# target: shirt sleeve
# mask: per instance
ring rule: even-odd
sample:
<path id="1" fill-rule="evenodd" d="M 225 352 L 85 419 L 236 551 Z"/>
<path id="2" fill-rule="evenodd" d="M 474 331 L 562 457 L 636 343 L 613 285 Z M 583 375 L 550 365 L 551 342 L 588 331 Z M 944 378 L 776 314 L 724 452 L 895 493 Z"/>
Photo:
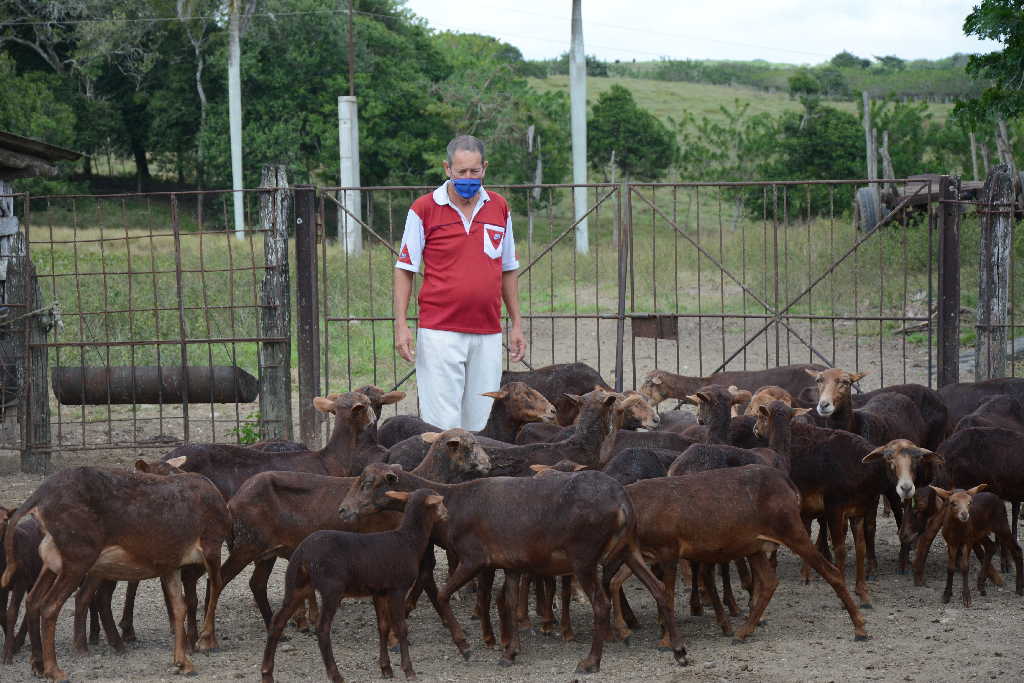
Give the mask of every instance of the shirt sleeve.
<path id="1" fill-rule="evenodd" d="M 415 211 L 409 210 L 407 217 L 398 259 L 394 267 L 418 273 L 420 267 L 424 245 L 424 233 L 422 220 Z"/>
<path id="2" fill-rule="evenodd" d="M 510 211 L 506 223 L 502 249 L 502 272 L 516 270 L 520 267 L 515 250 L 515 245 L 512 228 L 512 216 Z"/>

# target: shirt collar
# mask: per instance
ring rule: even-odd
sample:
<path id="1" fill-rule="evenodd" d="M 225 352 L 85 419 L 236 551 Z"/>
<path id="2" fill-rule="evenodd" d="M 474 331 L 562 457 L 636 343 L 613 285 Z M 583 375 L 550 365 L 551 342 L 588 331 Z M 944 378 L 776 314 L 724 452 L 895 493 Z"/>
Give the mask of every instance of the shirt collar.
<path id="1" fill-rule="evenodd" d="M 442 206 L 451 204 L 449 195 L 448 194 L 448 186 L 451 182 L 450 180 L 446 180 L 443 184 L 434 190 L 432 194 L 435 203 Z M 485 188 L 481 185 L 479 192 L 480 198 L 479 196 L 480 201 L 485 202 L 489 201 L 490 197 Z"/>

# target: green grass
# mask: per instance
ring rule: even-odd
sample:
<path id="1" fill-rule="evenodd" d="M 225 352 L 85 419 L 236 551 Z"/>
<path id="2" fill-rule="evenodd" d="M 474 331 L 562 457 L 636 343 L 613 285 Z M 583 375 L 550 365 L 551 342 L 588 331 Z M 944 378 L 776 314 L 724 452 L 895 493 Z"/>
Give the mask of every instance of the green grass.
<path id="1" fill-rule="evenodd" d="M 783 91 L 772 93 L 746 86 L 730 86 L 619 77 L 587 78 L 587 100 L 592 104 L 600 94 L 617 84 L 630 90 L 639 104 L 667 123 L 669 116 L 679 121 L 682 111 L 690 111 L 698 117 L 704 116 L 725 121 L 720 108 L 734 109 L 736 100 L 750 104 L 749 115 L 764 113 L 776 115 L 786 111 L 802 111 L 802 105 Z M 556 90 L 568 92 L 569 83 L 568 76 L 556 75 L 543 79 L 531 78 L 529 83 L 540 92 Z M 928 103 L 928 111 L 936 123 L 944 122 L 952 110 L 952 104 Z M 858 115 L 858 102 L 846 100 L 828 100 L 827 105 Z"/>

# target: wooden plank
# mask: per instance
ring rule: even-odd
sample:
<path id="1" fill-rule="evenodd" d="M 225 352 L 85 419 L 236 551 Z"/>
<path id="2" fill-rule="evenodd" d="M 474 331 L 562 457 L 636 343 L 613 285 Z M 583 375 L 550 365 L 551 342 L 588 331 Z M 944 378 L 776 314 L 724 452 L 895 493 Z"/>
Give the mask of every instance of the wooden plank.
<path id="1" fill-rule="evenodd" d="M 982 200 L 986 202 L 983 213 L 979 269 L 978 335 L 976 347 L 975 381 L 1006 376 L 1007 366 L 1006 348 L 1009 294 L 1010 262 L 1013 210 L 1013 180 L 1008 164 L 1000 164 L 992 168 L 982 194 Z"/>
<path id="2" fill-rule="evenodd" d="M 285 166 L 266 165 L 262 168 L 261 188 L 274 190 L 260 193 L 260 225 L 265 232 L 264 245 L 266 270 L 261 289 L 261 337 L 282 339 L 286 341 L 261 343 L 259 371 L 260 434 L 263 439 L 293 439 L 293 429 L 291 399 L 290 284 L 287 221 L 290 211 L 291 200 Z"/>

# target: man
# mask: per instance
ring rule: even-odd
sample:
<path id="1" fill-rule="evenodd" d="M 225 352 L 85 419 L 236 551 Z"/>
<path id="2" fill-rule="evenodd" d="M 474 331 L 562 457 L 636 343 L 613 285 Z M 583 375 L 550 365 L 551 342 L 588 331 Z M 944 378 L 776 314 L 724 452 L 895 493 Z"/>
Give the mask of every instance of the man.
<path id="1" fill-rule="evenodd" d="M 395 265 L 394 282 L 395 341 L 399 355 L 407 361 L 415 361 L 422 419 L 443 429 L 458 427 L 476 431 L 484 428 L 493 400 L 480 394 L 499 389 L 501 373 L 501 304 L 503 300 L 511 321 L 509 344 L 513 363 L 522 359 L 526 349 L 518 302 L 518 268 L 510 212 L 506 199 L 481 187 L 487 166 L 482 141 L 465 134 L 450 141 L 443 167 L 448 180 L 432 192 L 415 200 L 408 214 L 399 258 Z M 414 351 L 413 337 L 406 320 L 414 275 L 422 262 L 424 266 L 423 284 L 419 296 L 419 327 Z"/>

